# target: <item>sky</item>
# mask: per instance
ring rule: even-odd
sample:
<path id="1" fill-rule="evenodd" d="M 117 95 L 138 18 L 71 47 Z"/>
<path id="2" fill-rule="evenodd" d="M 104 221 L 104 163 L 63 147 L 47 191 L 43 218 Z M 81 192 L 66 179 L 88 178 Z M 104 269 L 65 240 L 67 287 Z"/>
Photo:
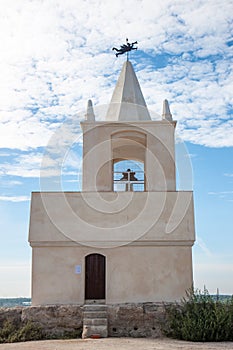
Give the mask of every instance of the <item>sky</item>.
<path id="1" fill-rule="evenodd" d="M 180 181 L 178 189 L 192 189 L 194 193 L 196 240 L 193 250 L 194 286 L 203 290 L 204 284 L 211 293 L 215 293 L 218 287 L 221 294 L 233 294 L 233 98 L 233 76 L 232 61 L 233 33 L 233 0 L 119 0 L 114 2 L 99 0 L 0 0 L 0 228 L 1 247 L 0 252 L 0 297 L 30 296 L 31 262 L 31 249 L 27 241 L 30 215 L 30 196 L 32 191 L 56 190 L 60 177 L 62 190 L 76 191 L 81 190 L 82 138 L 79 123 L 84 117 L 88 99 L 92 99 L 94 107 L 99 113 L 99 119 L 103 118 L 103 111 L 109 102 L 122 66 L 126 58 L 122 56 L 116 57 L 111 47 L 123 45 L 127 36 L 130 42 L 138 40 L 138 50 L 131 53 L 130 57 L 149 110 L 161 116 L 163 99 L 168 99 L 173 117 L 177 122 L 176 135 L 184 146 L 191 162 L 191 170 L 188 183 Z M 68 151 L 50 159 L 46 152 L 54 139 Z M 46 158 L 46 167 L 41 172 L 41 162 Z M 179 146 L 177 146 L 177 162 L 179 162 Z"/>

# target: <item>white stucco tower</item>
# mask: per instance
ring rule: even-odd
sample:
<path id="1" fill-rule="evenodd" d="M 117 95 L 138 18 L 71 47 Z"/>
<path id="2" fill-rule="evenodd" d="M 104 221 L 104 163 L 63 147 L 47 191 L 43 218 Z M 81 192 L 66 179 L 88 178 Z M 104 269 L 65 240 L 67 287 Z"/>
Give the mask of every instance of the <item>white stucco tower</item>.
<path id="1" fill-rule="evenodd" d="M 175 141 L 174 136 L 177 121 L 173 121 L 168 102 L 164 101 L 161 120 L 152 120 L 131 62 L 127 60 L 123 66 L 104 121 L 95 120 L 95 112 L 89 100 L 85 120 L 81 122 L 83 134 L 83 183 L 82 192 L 53 192 L 33 193 L 32 197 L 29 239 L 33 251 L 32 260 L 32 305 L 45 304 L 85 304 L 87 300 L 103 300 L 106 304 L 166 301 L 179 300 L 192 285 L 192 246 L 195 240 L 193 198 L 192 191 L 176 191 Z"/>

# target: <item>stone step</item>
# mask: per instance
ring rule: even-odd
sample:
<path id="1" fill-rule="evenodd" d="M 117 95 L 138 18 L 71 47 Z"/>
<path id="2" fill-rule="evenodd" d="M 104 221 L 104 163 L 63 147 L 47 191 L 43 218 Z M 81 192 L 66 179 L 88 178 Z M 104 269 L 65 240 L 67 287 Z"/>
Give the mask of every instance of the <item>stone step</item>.
<path id="1" fill-rule="evenodd" d="M 84 311 L 83 315 L 84 319 L 88 319 L 101 318 L 106 318 L 107 316 L 107 315 L 106 311 Z"/>
<path id="2" fill-rule="evenodd" d="M 89 304 L 91 305 L 84 305 L 84 309 L 83 307 L 84 312 L 89 311 L 106 311 L 107 313 L 107 306 L 105 305 Z"/>
<path id="3" fill-rule="evenodd" d="M 107 318 L 92 318 L 94 319 L 88 318 L 84 318 L 83 323 L 84 326 L 93 326 L 91 325 L 96 326 L 103 325 L 107 326 L 108 325 L 108 321 Z"/>
<path id="4" fill-rule="evenodd" d="M 82 337 L 84 338 L 88 338 L 92 336 L 98 336 L 102 338 L 104 338 L 108 336 L 108 321 L 107 306 L 104 304 L 85 304 L 83 308 L 83 333 Z"/>
<path id="5" fill-rule="evenodd" d="M 94 335 L 98 335 L 100 338 L 104 338 L 108 337 L 108 331 L 106 326 L 98 325 L 100 326 L 85 326 L 83 327 L 83 331 L 82 338 L 88 338 Z"/>
<path id="6" fill-rule="evenodd" d="M 86 300 L 85 303 L 85 305 L 93 305 L 97 304 L 98 305 L 103 304 L 101 305 L 105 304 L 106 300 L 105 302 L 105 299 L 99 299 L 95 300 L 91 299 L 90 300 Z"/>

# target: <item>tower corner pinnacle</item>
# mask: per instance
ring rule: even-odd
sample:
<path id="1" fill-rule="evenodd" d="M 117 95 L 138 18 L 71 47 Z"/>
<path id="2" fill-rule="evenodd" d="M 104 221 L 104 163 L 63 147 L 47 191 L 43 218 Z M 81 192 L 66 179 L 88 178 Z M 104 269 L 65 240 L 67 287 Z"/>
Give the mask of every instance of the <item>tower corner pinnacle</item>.
<path id="1" fill-rule="evenodd" d="M 171 115 L 169 104 L 167 99 L 166 98 L 163 102 L 162 120 L 163 119 L 170 121 L 173 121 L 172 114 Z"/>

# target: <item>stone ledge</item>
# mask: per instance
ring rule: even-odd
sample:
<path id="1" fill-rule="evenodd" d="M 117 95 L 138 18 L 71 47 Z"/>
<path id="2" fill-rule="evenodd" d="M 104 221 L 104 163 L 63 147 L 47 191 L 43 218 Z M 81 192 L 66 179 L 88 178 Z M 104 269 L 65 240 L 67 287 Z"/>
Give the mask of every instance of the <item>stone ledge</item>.
<path id="1" fill-rule="evenodd" d="M 165 303 L 154 303 L 146 302 L 144 303 L 133 303 L 106 305 L 106 309 L 108 318 L 108 335 L 111 337 L 148 337 L 155 338 L 162 337 L 162 329 L 166 324 L 166 320 Z M 25 322 L 30 321 L 41 326 L 46 335 L 54 337 L 59 337 L 70 332 L 79 331 L 81 336 L 83 325 L 84 307 L 79 305 L 52 305 L 47 306 L 36 306 L 28 307 L 6 308 L 0 308 L 0 328 L 6 319 L 8 319 L 20 326 Z"/>

